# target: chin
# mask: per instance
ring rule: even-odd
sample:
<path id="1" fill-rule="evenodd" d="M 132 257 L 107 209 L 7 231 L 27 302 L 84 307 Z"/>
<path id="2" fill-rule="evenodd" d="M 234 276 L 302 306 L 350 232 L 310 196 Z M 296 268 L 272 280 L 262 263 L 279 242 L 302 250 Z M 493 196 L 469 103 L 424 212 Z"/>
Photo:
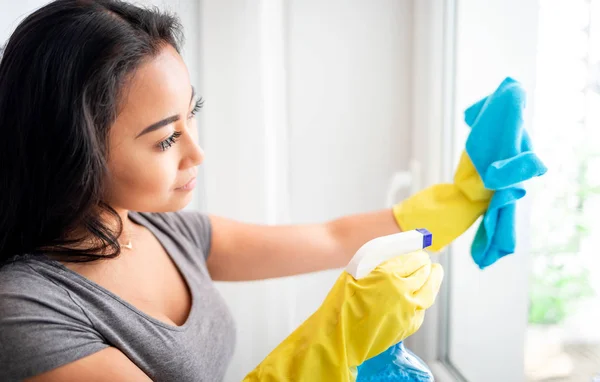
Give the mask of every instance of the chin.
<path id="1" fill-rule="evenodd" d="M 176 211 L 180 210 L 184 208 L 192 202 L 194 194 L 193 192 L 186 192 L 179 195 L 175 194 L 171 199 L 170 203 L 168 203 L 168 209 L 164 212 Z"/>
<path id="2" fill-rule="evenodd" d="M 193 192 L 183 193 L 178 192 L 173 194 L 166 198 L 156 198 L 150 199 L 155 201 L 162 200 L 163 202 L 159 204 L 153 203 L 147 205 L 141 206 L 135 206 L 139 208 L 131 208 L 131 210 L 137 211 L 154 213 L 179 211 L 189 205 L 193 198 Z"/>

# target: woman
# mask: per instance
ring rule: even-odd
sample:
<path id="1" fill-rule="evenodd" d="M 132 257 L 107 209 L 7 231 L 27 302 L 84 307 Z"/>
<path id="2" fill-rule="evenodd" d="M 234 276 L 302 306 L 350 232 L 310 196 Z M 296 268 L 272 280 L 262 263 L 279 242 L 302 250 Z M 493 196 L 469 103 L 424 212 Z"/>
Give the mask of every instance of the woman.
<path id="1" fill-rule="evenodd" d="M 211 280 L 252 280 L 291 275 L 344 266 L 363 243 L 375 237 L 400 231 L 391 210 L 346 217 L 323 224 L 274 227 L 246 224 L 181 209 L 190 202 L 196 181 L 196 167 L 203 162 L 203 153 L 197 142 L 194 118 L 203 104 L 191 85 L 187 69 L 178 52 L 182 35 L 177 19 L 154 10 L 143 9 L 115 0 L 56 0 L 30 15 L 17 28 L 6 45 L 0 64 L 0 130 L 4 139 L 0 159 L 0 380 L 64 381 L 97 380 L 222 380 L 234 346 L 234 323 Z"/>

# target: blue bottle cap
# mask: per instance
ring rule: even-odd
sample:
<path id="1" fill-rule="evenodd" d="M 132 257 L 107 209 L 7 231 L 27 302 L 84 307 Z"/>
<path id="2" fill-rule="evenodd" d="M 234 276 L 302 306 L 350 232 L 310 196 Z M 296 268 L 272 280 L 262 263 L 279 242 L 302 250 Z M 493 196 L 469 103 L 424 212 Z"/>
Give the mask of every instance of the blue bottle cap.
<path id="1" fill-rule="evenodd" d="M 427 230 L 428 229 L 420 228 L 421 229 L 417 229 L 415 230 L 423 234 L 423 248 L 426 248 L 432 245 L 432 233 Z"/>

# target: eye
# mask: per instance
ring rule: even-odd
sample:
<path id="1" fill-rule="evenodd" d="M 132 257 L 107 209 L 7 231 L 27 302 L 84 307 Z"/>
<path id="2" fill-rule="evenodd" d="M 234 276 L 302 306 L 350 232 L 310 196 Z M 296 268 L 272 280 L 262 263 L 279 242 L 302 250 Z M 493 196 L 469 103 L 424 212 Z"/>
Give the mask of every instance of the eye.
<path id="1" fill-rule="evenodd" d="M 203 106 L 204 100 L 201 98 L 199 98 L 196 102 L 190 114 L 189 119 L 194 118 L 195 116 L 200 110 Z"/>
<path id="2" fill-rule="evenodd" d="M 158 147 L 162 150 L 160 151 L 165 151 L 169 149 L 171 146 L 175 144 L 177 140 L 182 134 L 181 132 L 175 131 L 173 134 L 166 139 L 162 141 L 158 144 Z"/>

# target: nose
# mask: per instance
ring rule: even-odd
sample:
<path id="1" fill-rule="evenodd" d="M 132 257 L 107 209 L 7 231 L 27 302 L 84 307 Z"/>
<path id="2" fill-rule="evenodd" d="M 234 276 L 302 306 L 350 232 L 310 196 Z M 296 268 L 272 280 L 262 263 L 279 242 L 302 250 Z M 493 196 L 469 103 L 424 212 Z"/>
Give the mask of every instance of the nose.
<path id="1" fill-rule="evenodd" d="M 184 141 L 182 147 L 184 147 L 183 158 L 181 162 L 180 168 L 182 170 L 200 165 L 204 160 L 205 155 L 203 149 L 199 145 L 197 141 L 197 130 L 196 126 L 191 126 L 187 132 L 189 132 L 182 137 Z"/>

